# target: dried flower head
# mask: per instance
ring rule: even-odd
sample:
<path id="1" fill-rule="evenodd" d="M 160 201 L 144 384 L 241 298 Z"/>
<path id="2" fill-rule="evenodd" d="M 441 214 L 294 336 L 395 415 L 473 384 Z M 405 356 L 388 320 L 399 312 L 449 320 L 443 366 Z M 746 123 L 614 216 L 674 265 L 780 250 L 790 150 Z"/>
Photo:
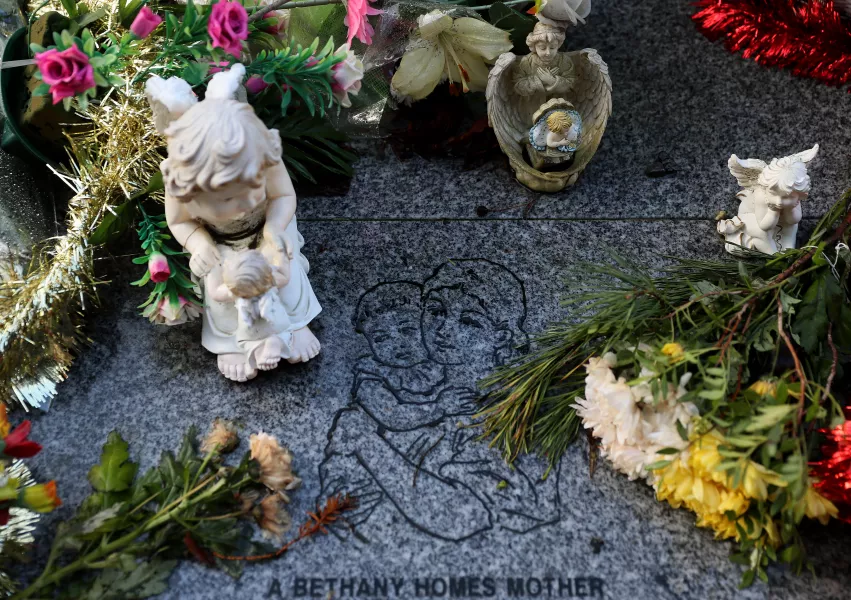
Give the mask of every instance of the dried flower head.
<path id="1" fill-rule="evenodd" d="M 258 463 L 260 471 L 260 481 L 270 489 L 281 492 L 296 489 L 301 483 L 301 479 L 295 476 L 292 470 L 292 454 L 285 448 L 281 447 L 276 438 L 263 432 L 259 432 L 250 436 L 250 442 L 251 458 Z"/>
<path id="2" fill-rule="evenodd" d="M 285 498 L 276 493 L 268 496 L 262 500 L 255 510 L 255 518 L 262 531 L 263 536 L 275 540 L 280 540 L 285 532 L 289 530 L 292 522 L 289 514 L 286 508 L 286 503 Z"/>
<path id="3" fill-rule="evenodd" d="M 233 422 L 217 417 L 214 421 L 209 432 L 201 444 L 200 449 L 203 454 L 207 454 L 215 449 L 221 454 L 226 454 L 232 452 L 239 444 L 239 440 L 236 427 Z"/>

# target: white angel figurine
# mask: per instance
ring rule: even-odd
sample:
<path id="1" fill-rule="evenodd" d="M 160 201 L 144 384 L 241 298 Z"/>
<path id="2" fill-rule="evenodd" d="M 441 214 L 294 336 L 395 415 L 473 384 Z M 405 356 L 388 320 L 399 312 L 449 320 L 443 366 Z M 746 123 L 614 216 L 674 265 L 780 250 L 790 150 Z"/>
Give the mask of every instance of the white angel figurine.
<path id="1" fill-rule="evenodd" d="M 206 281 L 210 298 L 223 303 L 234 302 L 237 312 L 236 343 L 245 353 L 249 365 L 260 370 L 271 370 L 277 366 L 282 358 L 288 358 L 292 341 L 292 323 L 281 300 L 280 291 L 289 281 L 288 265 L 273 268 L 260 251 L 254 250 L 244 250 L 232 255 L 222 264 L 222 268 L 211 272 Z"/>
<path id="2" fill-rule="evenodd" d="M 721 219 L 717 225 L 718 232 L 726 239 L 725 249 L 732 254 L 741 254 L 743 249 L 772 254 L 796 247 L 796 235 L 802 216 L 801 201 L 807 198 L 811 188 L 811 182 L 806 165 L 816 157 L 819 147 L 817 143 L 812 149 L 779 159 L 775 158 L 768 164 L 758 159 L 739 159 L 734 153 L 727 162 L 731 173 L 743 188 L 737 195 L 740 202 L 737 216 L 730 219 Z"/>
<path id="3" fill-rule="evenodd" d="M 189 266 L 204 292 L 204 316 L 202 328 L 202 345 L 217 356 L 219 370 L 230 380 L 245 381 L 257 375 L 257 362 L 251 348 L 239 340 L 239 312 L 234 299 L 219 300 L 213 292 L 223 280 L 222 266 L 230 257 L 247 249 L 260 249 L 274 268 L 289 274 L 286 284 L 274 288 L 287 315 L 287 330 L 279 332 L 289 343 L 279 354 L 292 363 L 309 361 L 320 352 L 320 344 L 307 325 L 322 311 L 307 276 L 309 264 L 300 251 L 305 242 L 297 229 L 295 192 L 281 156 L 281 141 L 277 130 L 268 130 L 249 104 L 236 100 L 245 71 L 238 63 L 229 71 L 216 74 L 210 82 L 204 101 L 194 104 L 164 128 L 169 157 L 161 163 L 165 190 L 166 218 L 172 235 L 190 255 Z M 171 107 L 175 102 L 169 95 L 157 96 L 158 83 L 148 83 L 147 90 L 153 106 Z M 275 360 L 265 357 L 264 366 Z"/>
<path id="4" fill-rule="evenodd" d="M 489 120 L 502 150 L 507 156 L 518 180 L 531 189 L 544 192 L 555 192 L 573 184 L 596 152 L 612 109 L 611 92 L 612 88 L 607 66 L 595 50 L 587 49 L 576 52 L 558 52 L 566 37 L 562 27 L 539 21 L 526 41 L 531 53 L 521 58 L 510 52 L 501 55 L 489 75 L 486 93 Z M 540 117 L 555 108 L 574 112 L 578 116 L 566 133 L 580 141 L 574 153 L 558 158 L 553 151 L 546 157 L 533 155 L 531 148 L 545 152 L 548 145 L 538 140 L 547 123 L 540 123 Z M 531 165 L 524 157 L 524 148 L 530 153 Z M 541 171 L 545 162 L 548 166 L 548 171 Z M 552 165 L 562 163 L 560 170 Z"/>

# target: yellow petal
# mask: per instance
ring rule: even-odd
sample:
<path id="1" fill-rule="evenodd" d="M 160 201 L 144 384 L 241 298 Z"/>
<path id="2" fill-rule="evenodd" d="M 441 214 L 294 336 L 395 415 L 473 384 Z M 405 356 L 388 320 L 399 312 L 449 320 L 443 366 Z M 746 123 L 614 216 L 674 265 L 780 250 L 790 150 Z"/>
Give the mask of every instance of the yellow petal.
<path id="1" fill-rule="evenodd" d="M 491 25 L 485 21 L 468 17 L 463 17 L 455 20 L 451 31 L 446 34 L 452 36 L 452 42 L 456 48 L 462 49 L 482 57 L 487 61 L 493 62 L 502 54 L 511 50 L 513 46 L 507 32 Z"/>
<path id="2" fill-rule="evenodd" d="M 441 81 L 445 65 L 445 55 L 442 49 L 435 44 L 430 43 L 421 47 L 413 48 L 404 54 L 399 67 L 391 81 L 391 87 L 395 94 L 403 96 L 415 101 L 427 97 Z"/>

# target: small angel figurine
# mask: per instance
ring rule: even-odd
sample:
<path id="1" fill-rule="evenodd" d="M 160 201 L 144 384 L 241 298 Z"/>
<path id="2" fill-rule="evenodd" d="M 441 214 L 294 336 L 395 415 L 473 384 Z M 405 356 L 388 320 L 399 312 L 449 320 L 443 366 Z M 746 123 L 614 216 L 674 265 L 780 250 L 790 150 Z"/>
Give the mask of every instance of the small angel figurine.
<path id="1" fill-rule="evenodd" d="M 280 357 L 292 363 L 309 361 L 320 352 L 320 344 L 307 325 L 322 311 L 308 279 L 309 264 L 300 251 L 305 242 L 297 229 L 295 192 L 281 157 L 281 141 L 277 130 L 268 130 L 248 103 L 237 101 L 245 68 L 237 63 L 228 71 L 215 74 L 208 87 L 205 100 L 187 106 L 186 83 L 172 77 L 167 85 L 155 76 L 145 86 L 158 126 L 167 139 L 168 158 L 162 162 L 166 217 L 172 235 L 190 255 L 190 267 L 204 294 L 204 317 L 202 329 L 202 345 L 217 356 L 219 370 L 229 379 L 243 382 L 257 375 L 258 367 L 278 362 L 268 355 L 279 343 L 272 339 L 259 354 L 254 333 L 240 329 L 239 293 L 229 297 L 219 288 L 224 281 L 223 264 L 244 250 L 260 249 L 272 267 L 287 275 L 285 284 L 273 287 L 287 316 L 283 331 L 274 332 L 287 347 L 280 348 Z"/>
<path id="2" fill-rule="evenodd" d="M 558 51 L 565 39 L 564 26 L 582 19 L 560 21 L 544 18 L 539 14 L 539 21 L 526 39 L 530 54 L 520 58 L 509 52 L 500 56 L 489 75 L 486 93 L 489 120 L 518 180 L 531 189 L 544 192 L 560 191 L 575 182 L 597 150 L 611 112 L 611 82 L 606 65 L 594 49 L 566 53 Z M 559 0 L 564 6 L 553 0 L 551 10 L 560 7 L 574 15 L 577 6 L 586 16 L 591 3 L 578 2 L 575 7 L 565 0 Z M 555 108 L 561 116 L 552 117 L 555 128 L 540 119 L 555 114 Z"/>
<path id="3" fill-rule="evenodd" d="M 760 159 L 739 159 L 734 153 L 727 162 L 730 171 L 744 189 L 736 195 L 740 202 L 737 216 L 730 219 L 722 219 L 717 224 L 718 232 L 726 239 L 725 249 L 732 254 L 740 254 L 747 249 L 772 254 L 796 247 L 796 235 L 802 216 L 801 201 L 807 198 L 812 185 L 806 166 L 816 157 L 819 147 L 817 143 L 812 149 L 780 159 L 774 158 L 769 165 Z"/>
<path id="4" fill-rule="evenodd" d="M 281 358 L 288 358 L 292 341 L 292 323 L 281 300 L 280 291 L 289 281 L 288 266 L 272 267 L 260 251 L 254 250 L 244 250 L 230 256 L 222 265 L 222 269 L 212 271 L 207 280 L 210 296 L 214 300 L 221 303 L 234 302 L 237 312 L 236 343 L 244 351 L 249 366 L 262 370 L 270 370 L 278 366 Z"/>
<path id="5" fill-rule="evenodd" d="M 526 150 L 533 168 L 543 171 L 553 168 L 564 168 L 568 166 L 581 142 L 582 124 L 581 117 L 572 104 L 561 99 L 554 99 L 541 107 L 533 116 L 534 124 L 530 130 Z"/>

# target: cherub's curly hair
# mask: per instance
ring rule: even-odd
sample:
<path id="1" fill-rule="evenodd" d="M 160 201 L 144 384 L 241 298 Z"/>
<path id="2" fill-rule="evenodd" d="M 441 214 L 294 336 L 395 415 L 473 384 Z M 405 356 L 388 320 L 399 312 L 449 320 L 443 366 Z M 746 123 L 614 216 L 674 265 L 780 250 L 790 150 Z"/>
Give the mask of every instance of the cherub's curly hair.
<path id="1" fill-rule="evenodd" d="M 573 126 L 573 121 L 567 113 L 563 111 L 555 111 L 546 117 L 546 122 L 549 129 L 554 132 L 559 133 L 569 129 Z"/>
<path id="2" fill-rule="evenodd" d="M 165 133 L 168 143 L 168 158 L 161 163 L 166 192 L 178 201 L 188 202 L 194 193 L 214 191 L 234 181 L 238 181 L 254 187 L 262 185 L 263 171 L 281 162 L 281 141 L 277 129 L 267 129 L 249 104 L 229 99 L 208 99 L 195 105 L 168 126 Z"/>

